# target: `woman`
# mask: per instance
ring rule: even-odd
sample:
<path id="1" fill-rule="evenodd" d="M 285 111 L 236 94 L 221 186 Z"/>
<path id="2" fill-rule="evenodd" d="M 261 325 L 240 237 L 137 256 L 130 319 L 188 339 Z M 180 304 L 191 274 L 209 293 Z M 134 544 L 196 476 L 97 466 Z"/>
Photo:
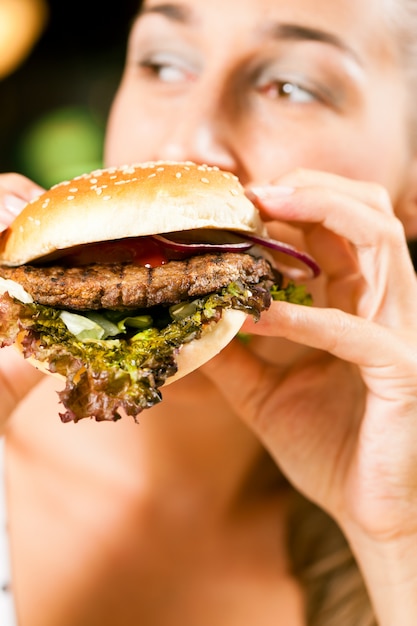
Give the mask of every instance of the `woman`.
<path id="1" fill-rule="evenodd" d="M 59 423 L 54 381 L 42 377 L 6 348 L 1 353 L 2 422 L 6 435 L 7 512 L 14 600 L 21 626 L 166 625 L 304 625 L 416 624 L 417 618 L 417 286 L 405 239 L 417 234 L 417 181 L 412 54 L 417 8 L 413 1 L 343 0 L 173 0 L 169 3 L 147 0 L 131 31 L 125 72 L 109 119 L 105 156 L 107 165 L 151 159 L 191 160 L 215 164 L 238 174 L 274 234 L 305 247 L 321 265 L 322 277 L 311 284 L 315 307 L 275 303 L 257 326 L 248 321 L 245 330 L 254 335 L 247 346 L 236 341 L 202 369 L 166 389 L 163 402 L 141 418 L 139 427 L 131 419 L 112 424 L 84 421 L 74 426 Z M 1 220 L 6 226 L 26 201 L 41 191 L 35 184 L 17 175 L 3 175 L 0 182 Z"/>

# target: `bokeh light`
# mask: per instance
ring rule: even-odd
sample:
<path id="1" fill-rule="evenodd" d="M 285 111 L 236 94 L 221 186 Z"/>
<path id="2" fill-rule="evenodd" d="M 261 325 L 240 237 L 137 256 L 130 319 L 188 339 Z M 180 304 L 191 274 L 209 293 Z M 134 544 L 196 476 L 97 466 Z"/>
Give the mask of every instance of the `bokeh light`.
<path id="1" fill-rule="evenodd" d="M 47 21 L 48 9 L 46 2 L 43 0 L 0 0 L 0 79 L 4 77 L 15 70 L 29 54 L 45 27 Z"/>
<path id="2" fill-rule="evenodd" d="M 20 170 L 44 187 L 48 188 L 59 181 L 69 179 L 102 166 L 102 158 L 104 131 L 104 123 L 100 124 L 88 108 L 80 106 L 73 106 L 51 111 L 39 119 L 24 133 L 19 142 L 17 149 Z"/>

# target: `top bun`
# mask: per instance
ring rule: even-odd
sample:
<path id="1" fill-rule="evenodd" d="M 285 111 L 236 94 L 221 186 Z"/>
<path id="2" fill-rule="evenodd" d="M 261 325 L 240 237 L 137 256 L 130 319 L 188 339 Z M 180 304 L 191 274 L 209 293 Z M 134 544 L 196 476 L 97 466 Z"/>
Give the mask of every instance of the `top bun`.
<path id="1" fill-rule="evenodd" d="M 206 165 L 200 165 L 190 162 L 168 162 L 158 161 L 97 170 L 57 184 L 26 206 L 7 230 L 0 234 L 0 264 L 14 266 L 34 261 L 59 250 L 63 250 L 81 244 L 201 228 L 210 228 L 262 233 L 262 224 L 257 210 L 246 196 L 242 186 L 235 175 Z"/>

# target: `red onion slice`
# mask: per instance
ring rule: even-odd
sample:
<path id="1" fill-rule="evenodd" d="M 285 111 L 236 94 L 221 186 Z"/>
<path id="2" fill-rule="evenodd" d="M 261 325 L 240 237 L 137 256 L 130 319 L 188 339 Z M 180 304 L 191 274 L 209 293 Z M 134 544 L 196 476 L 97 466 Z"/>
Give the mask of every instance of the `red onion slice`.
<path id="1" fill-rule="evenodd" d="M 161 235 L 153 235 L 153 238 L 162 243 L 164 246 L 177 252 L 242 252 L 247 251 L 254 245 L 249 241 L 238 241 L 219 243 L 220 242 L 212 243 L 207 241 L 195 242 L 178 241 Z"/>
<path id="2" fill-rule="evenodd" d="M 296 280 L 317 277 L 320 273 L 320 269 L 316 261 L 308 254 L 284 242 L 278 241 L 271 238 L 251 233 L 227 231 L 208 229 L 204 231 L 186 231 L 179 233 L 171 233 L 167 236 L 163 235 L 153 235 L 152 237 L 167 248 L 179 253 L 232 252 L 245 252 L 256 246 L 260 246 L 288 256 L 302 264 L 304 269 L 297 268 L 280 262 L 274 258 L 274 264 L 278 270 L 288 277 Z M 305 267 L 308 271 L 308 275 L 306 275 Z M 196 238 L 190 241 L 188 238 Z"/>
<path id="3" fill-rule="evenodd" d="M 321 271 L 319 266 L 317 263 L 309 254 L 299 250 L 292 245 L 263 236 L 258 235 L 251 233 L 239 233 L 241 237 L 247 239 L 255 244 L 287 255 L 300 262 L 310 270 L 311 277 L 317 277 Z M 284 274 L 292 278 L 300 278 L 303 273 L 299 269 L 286 266 L 282 266 L 282 268 L 279 268 Z"/>

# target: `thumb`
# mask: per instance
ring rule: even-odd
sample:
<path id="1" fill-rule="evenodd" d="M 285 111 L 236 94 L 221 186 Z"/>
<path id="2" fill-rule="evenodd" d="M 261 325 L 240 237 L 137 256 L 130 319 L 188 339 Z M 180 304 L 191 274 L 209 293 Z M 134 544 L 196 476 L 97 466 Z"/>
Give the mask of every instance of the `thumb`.
<path id="1" fill-rule="evenodd" d="M 253 428 L 260 411 L 259 407 L 263 407 L 266 399 L 278 382 L 281 369 L 264 362 L 247 348 L 237 337 L 215 357 L 201 367 L 200 370 L 217 388 L 236 413 Z"/>

